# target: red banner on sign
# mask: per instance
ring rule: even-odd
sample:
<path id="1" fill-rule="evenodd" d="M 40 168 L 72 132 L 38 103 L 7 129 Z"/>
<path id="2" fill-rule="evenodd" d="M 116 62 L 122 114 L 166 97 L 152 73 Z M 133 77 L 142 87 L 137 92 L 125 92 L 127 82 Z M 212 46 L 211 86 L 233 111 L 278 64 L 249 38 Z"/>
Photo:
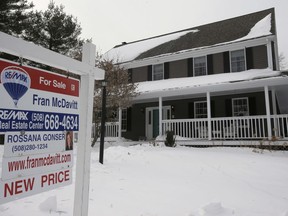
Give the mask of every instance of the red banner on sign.
<path id="1" fill-rule="evenodd" d="M 59 76 L 59 74 L 56 74 L 39 69 L 26 66 L 21 66 L 18 64 L 2 60 L 0 60 L 0 78 L 2 72 L 6 72 L 9 77 L 6 79 L 8 79 L 13 75 L 13 71 L 23 71 L 23 70 L 28 74 L 29 74 L 31 80 L 31 84 L 30 88 L 40 90 L 68 95 L 75 96 L 79 97 L 79 80 L 63 76 Z M 4 83 L 3 82 L 3 80 L 0 80 L 0 82 Z"/>

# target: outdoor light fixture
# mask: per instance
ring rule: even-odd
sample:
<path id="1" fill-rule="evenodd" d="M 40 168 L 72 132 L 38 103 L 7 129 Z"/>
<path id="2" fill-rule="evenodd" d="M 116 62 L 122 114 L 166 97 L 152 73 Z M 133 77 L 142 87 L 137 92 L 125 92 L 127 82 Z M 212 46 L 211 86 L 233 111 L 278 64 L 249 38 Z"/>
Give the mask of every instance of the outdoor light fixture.
<path id="1" fill-rule="evenodd" d="M 107 82 L 108 81 L 104 80 L 101 82 L 102 86 L 102 108 L 101 123 L 101 127 L 100 144 L 99 157 L 99 161 L 102 165 L 103 164 L 104 152 L 104 145 L 105 131 L 105 127 L 106 109 L 106 90 Z"/>

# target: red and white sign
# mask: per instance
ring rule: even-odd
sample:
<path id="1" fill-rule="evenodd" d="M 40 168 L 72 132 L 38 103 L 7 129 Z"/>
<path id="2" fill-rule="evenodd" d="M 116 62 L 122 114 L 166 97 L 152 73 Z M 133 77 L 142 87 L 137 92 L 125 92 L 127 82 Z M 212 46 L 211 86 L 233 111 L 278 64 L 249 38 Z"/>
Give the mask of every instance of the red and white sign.
<path id="1" fill-rule="evenodd" d="M 79 130 L 79 80 L 47 71 L 26 66 L 22 66 L 5 60 L 0 60 L 0 90 L 1 100 L 6 102 L 0 104 L 0 134 L 5 134 L 4 149 L 4 153 L 2 163 L 2 177 L 0 181 L 0 203 L 4 203 L 14 199 L 31 195 L 62 186 L 71 183 L 71 169 L 73 165 L 73 134 Z"/>

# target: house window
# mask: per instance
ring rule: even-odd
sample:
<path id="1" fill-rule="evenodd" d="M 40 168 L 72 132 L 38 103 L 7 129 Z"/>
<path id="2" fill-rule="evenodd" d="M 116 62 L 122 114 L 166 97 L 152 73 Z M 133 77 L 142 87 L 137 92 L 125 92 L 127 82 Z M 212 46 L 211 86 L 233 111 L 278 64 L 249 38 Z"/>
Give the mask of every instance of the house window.
<path id="1" fill-rule="evenodd" d="M 207 75 L 207 69 L 206 56 L 201 56 L 203 57 L 198 57 L 194 58 L 194 76 L 198 76 Z"/>
<path id="2" fill-rule="evenodd" d="M 232 108 L 233 116 L 248 116 L 249 114 L 249 107 L 248 98 L 236 98 L 232 99 Z"/>
<path id="3" fill-rule="evenodd" d="M 197 118 L 207 118 L 207 102 L 205 101 L 198 101 L 200 102 L 195 102 L 194 105 L 194 117 Z"/>
<path id="4" fill-rule="evenodd" d="M 153 80 L 163 80 L 164 78 L 164 64 L 156 64 L 158 65 L 153 65 Z"/>
<path id="5" fill-rule="evenodd" d="M 122 109 L 122 124 L 121 122 L 122 127 L 121 127 L 123 132 L 126 132 L 127 130 L 127 109 Z"/>
<path id="6" fill-rule="evenodd" d="M 232 51 L 231 54 L 231 70 L 232 72 L 236 72 L 245 71 L 246 69 L 245 54 L 244 50 L 235 50 L 237 51 Z"/>

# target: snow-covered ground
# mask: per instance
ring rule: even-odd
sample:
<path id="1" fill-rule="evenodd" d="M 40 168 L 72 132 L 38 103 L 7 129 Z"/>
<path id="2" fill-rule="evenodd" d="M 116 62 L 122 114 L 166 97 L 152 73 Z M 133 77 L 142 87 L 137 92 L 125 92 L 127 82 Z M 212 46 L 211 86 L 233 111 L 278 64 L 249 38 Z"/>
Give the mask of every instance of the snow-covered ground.
<path id="1" fill-rule="evenodd" d="M 262 151 L 245 148 L 194 148 L 182 147 L 170 148 L 146 144 L 127 147 L 111 145 L 105 149 L 104 165 L 98 164 L 98 150 L 93 148 L 91 158 L 91 171 L 89 209 L 89 215 L 98 216 L 211 216 L 228 216 L 232 215 L 243 216 L 288 216 L 288 152 L 280 151 L 276 152 Z M 15 201 L 0 206 L 0 216 L 16 216 L 20 215 L 39 216 L 49 215 L 54 216 L 63 215 L 72 216 L 73 212 L 74 182 L 72 185 Z M 0 146 L 1 158 L 3 153 L 3 146 Z"/>

